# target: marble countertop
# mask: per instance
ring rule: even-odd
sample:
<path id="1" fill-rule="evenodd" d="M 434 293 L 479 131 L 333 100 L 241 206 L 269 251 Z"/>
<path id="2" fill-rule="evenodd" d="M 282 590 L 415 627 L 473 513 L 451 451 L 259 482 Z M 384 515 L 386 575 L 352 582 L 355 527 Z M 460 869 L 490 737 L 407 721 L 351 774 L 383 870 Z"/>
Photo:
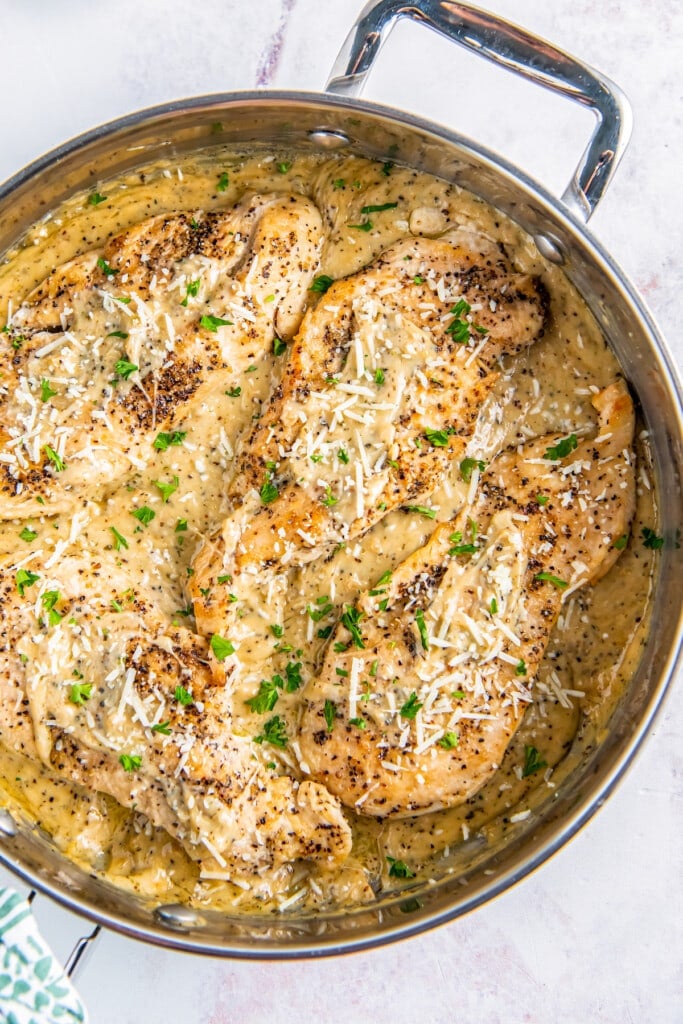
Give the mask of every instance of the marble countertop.
<path id="1" fill-rule="evenodd" d="M 95 1024 L 156 1024 L 180 1020 L 205 1024 L 283 1024 L 290 1021 L 362 1024 L 389 1017 L 393 1024 L 514 1024 L 548 1022 L 555 1024 L 674 1024 L 683 1020 L 682 759 L 681 678 L 635 764 L 600 814 L 547 864 L 520 885 L 474 913 L 437 930 L 390 947 L 337 959 L 284 963 L 218 961 L 151 948 L 111 933 L 102 936 L 78 983 Z M 5 101 L 0 166 L 0 179 L 68 137 L 131 110 L 183 96 L 256 87 L 320 89 L 360 5 L 359 0 L 260 0 L 204 0 L 191 6 L 178 0 L 120 0 L 115 4 L 70 0 L 38 5 L 19 0 L 0 0 Z M 683 348 L 679 327 L 683 286 L 680 247 L 683 223 L 679 193 L 682 162 L 683 10 L 678 0 L 552 0 L 490 0 L 488 7 L 583 58 L 620 83 L 634 106 L 635 128 L 630 150 L 590 226 L 646 298 L 680 366 Z M 589 130 L 584 114 L 463 54 L 423 28 L 401 24 L 386 47 L 365 97 L 410 110 L 473 136 L 510 158 L 557 192 L 563 191 Z M 63 958 L 84 923 L 41 897 L 36 910 L 44 935 Z"/>

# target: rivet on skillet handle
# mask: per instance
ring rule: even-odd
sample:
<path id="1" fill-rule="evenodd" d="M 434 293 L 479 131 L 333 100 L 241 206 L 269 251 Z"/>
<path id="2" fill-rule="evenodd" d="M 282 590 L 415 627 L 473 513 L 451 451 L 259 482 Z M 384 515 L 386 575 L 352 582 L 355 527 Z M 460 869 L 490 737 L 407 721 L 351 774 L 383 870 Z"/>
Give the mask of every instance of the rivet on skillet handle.
<path id="1" fill-rule="evenodd" d="M 587 222 L 599 203 L 628 144 L 632 123 L 630 103 L 618 86 L 593 68 L 512 24 L 484 10 L 451 0 L 416 0 L 412 4 L 400 0 L 372 0 L 361 12 L 339 53 L 326 86 L 328 91 L 347 97 L 359 97 L 381 46 L 398 20 L 405 17 L 426 25 L 440 34 L 495 63 L 593 110 L 597 119 L 597 124 L 576 171 L 562 197 L 562 201 L 583 223 Z"/>

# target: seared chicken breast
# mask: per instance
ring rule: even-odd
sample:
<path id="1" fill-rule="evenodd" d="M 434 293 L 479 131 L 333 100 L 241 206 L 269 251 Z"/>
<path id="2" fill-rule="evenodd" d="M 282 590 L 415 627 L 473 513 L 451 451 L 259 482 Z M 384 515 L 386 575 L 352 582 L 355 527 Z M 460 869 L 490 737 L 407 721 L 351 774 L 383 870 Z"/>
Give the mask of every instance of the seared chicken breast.
<path id="1" fill-rule="evenodd" d="M 257 756 L 251 738 L 233 734 L 230 692 L 210 670 L 211 661 L 229 669 L 231 644 L 211 643 L 188 630 L 169 625 L 155 612 L 154 595 L 138 585 L 133 591 L 129 574 L 106 556 L 95 562 L 74 552 L 40 573 L 7 564 L 0 573 L 0 738 L 4 744 L 49 766 L 58 776 L 114 796 L 123 806 L 135 807 L 178 839 L 205 872 L 223 871 L 225 877 L 247 877 L 296 859 L 311 858 L 326 867 L 343 862 L 350 850 L 350 830 L 337 800 L 318 784 L 272 773 Z"/>
<path id="2" fill-rule="evenodd" d="M 593 399 L 599 418 L 596 436 L 578 441 L 575 435 L 545 437 L 500 455 L 482 474 L 475 500 L 451 522 L 440 525 L 427 543 L 346 610 L 331 637 L 323 665 L 304 691 L 304 710 L 299 741 L 305 769 L 347 805 L 362 814 L 399 817 L 457 805 L 476 792 L 497 769 L 532 697 L 533 682 L 564 597 L 606 574 L 622 548 L 635 507 L 632 403 L 624 382 L 616 382 Z"/>
<path id="3" fill-rule="evenodd" d="M 474 428 L 481 404 L 496 378 L 495 364 L 502 355 L 518 352 L 541 336 L 546 318 L 545 292 L 540 281 L 515 272 L 499 249 L 484 237 L 458 228 L 438 239 L 415 238 L 389 248 L 367 269 L 332 285 L 315 308 L 307 313 L 292 348 L 284 378 L 244 445 L 240 464 L 227 494 L 234 510 L 197 558 L 192 589 L 198 623 L 202 631 L 221 620 L 219 577 L 229 571 L 274 565 L 294 566 L 309 562 L 364 532 L 395 507 L 419 501 L 463 453 Z"/>
<path id="4" fill-rule="evenodd" d="M 230 211 L 183 213 L 151 218 L 113 238 L 102 251 L 89 253 L 57 269 L 13 314 L 0 339 L 5 372 L 0 386 L 0 516 L 13 517 L 72 508 L 84 487 L 92 498 L 104 493 L 124 472 L 144 468 L 157 432 L 181 424 L 208 388 L 229 388 L 248 367 L 259 363 L 271 349 L 275 338 L 289 339 L 300 321 L 321 245 L 321 221 L 317 208 L 302 196 L 270 194 L 249 196 Z M 170 314 L 159 300 L 161 292 L 175 296 Z"/>

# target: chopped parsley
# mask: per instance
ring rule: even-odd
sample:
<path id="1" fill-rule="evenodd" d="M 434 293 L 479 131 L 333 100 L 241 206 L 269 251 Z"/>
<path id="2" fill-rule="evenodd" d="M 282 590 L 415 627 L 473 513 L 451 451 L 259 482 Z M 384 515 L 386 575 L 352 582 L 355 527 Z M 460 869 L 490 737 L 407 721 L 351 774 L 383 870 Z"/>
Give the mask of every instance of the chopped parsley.
<path id="1" fill-rule="evenodd" d="M 436 516 L 436 510 L 422 505 L 411 505 L 405 506 L 406 512 L 416 513 L 433 520 Z"/>
<path id="2" fill-rule="evenodd" d="M 333 729 L 336 716 L 336 705 L 330 700 L 326 698 L 324 706 L 324 716 L 327 727 L 327 731 L 331 732 Z"/>
<path id="3" fill-rule="evenodd" d="M 29 527 L 25 526 L 19 534 L 20 539 L 28 543 L 32 542 L 38 536 L 37 532 L 33 530 Z"/>
<path id="4" fill-rule="evenodd" d="M 54 467 L 56 472 L 61 472 L 66 468 L 66 464 L 59 454 L 54 449 L 48 445 L 44 445 L 43 450 L 47 458 L 52 464 Z"/>
<path id="5" fill-rule="evenodd" d="M 549 500 L 549 496 L 540 493 L 536 495 L 536 501 L 539 506 L 545 506 Z"/>
<path id="6" fill-rule="evenodd" d="M 389 875 L 392 877 L 408 879 L 415 877 L 415 874 L 404 861 L 387 856 L 386 859 L 390 866 L 389 869 Z"/>
<path id="7" fill-rule="evenodd" d="M 415 614 L 415 618 L 420 636 L 423 649 L 427 652 L 430 648 L 429 641 L 423 610 L 418 609 Z"/>
<path id="8" fill-rule="evenodd" d="M 498 604 L 495 597 L 491 599 L 489 607 L 489 611 L 492 616 L 498 613 Z"/>
<path id="9" fill-rule="evenodd" d="M 229 397 L 234 398 L 238 398 L 241 394 L 242 390 L 240 386 L 236 386 L 225 391 L 224 394 Z"/>
<path id="10" fill-rule="evenodd" d="M 349 464 L 349 456 L 347 452 L 343 449 L 339 449 L 337 456 L 338 460 L 343 464 Z"/>
<path id="11" fill-rule="evenodd" d="M 424 432 L 424 436 L 430 444 L 435 447 L 447 447 L 449 442 L 448 438 L 453 433 L 452 429 L 437 430 L 427 429 Z"/>
<path id="12" fill-rule="evenodd" d="M 47 403 L 51 397 L 55 396 L 58 392 L 52 388 L 48 379 L 42 377 L 41 382 L 40 398 L 43 403 Z"/>
<path id="13" fill-rule="evenodd" d="M 361 214 L 364 215 L 377 212 L 384 212 L 384 211 L 397 208 L 398 204 L 397 202 L 390 202 L 379 205 L 369 205 L 361 208 Z"/>
<path id="14" fill-rule="evenodd" d="M 664 537 L 656 535 L 655 531 L 648 527 L 643 527 L 641 532 L 642 534 L 644 547 L 651 550 L 658 550 L 662 548 L 664 544 Z"/>
<path id="15" fill-rule="evenodd" d="M 260 489 L 259 493 L 262 504 L 267 505 L 272 504 L 279 496 L 279 491 L 277 487 L 272 481 L 272 470 L 267 470 L 264 481 Z"/>
<path id="16" fill-rule="evenodd" d="M 377 386 L 382 386 L 385 382 L 385 374 L 383 369 L 378 368 L 374 371 L 373 378 L 374 381 Z"/>
<path id="17" fill-rule="evenodd" d="M 288 740 L 285 724 L 278 714 L 265 723 L 262 733 L 254 738 L 254 742 L 261 744 L 266 742 L 283 750 L 287 746 Z"/>
<path id="18" fill-rule="evenodd" d="M 528 675 L 528 670 L 524 659 L 520 659 L 515 668 L 515 675 L 520 676 L 524 676 Z"/>
<path id="19" fill-rule="evenodd" d="M 119 762 L 126 772 L 132 772 L 138 770 L 141 766 L 142 761 L 141 756 L 122 753 L 119 757 Z"/>
<path id="20" fill-rule="evenodd" d="M 114 337 L 123 340 L 127 339 L 129 337 L 129 333 L 119 330 L 115 330 L 117 331 L 112 331 L 107 334 L 106 337 Z"/>
<path id="21" fill-rule="evenodd" d="M 158 434 L 153 443 L 154 450 L 165 451 L 171 446 L 181 446 L 187 435 L 187 431 L 174 431 L 172 432 L 162 432 Z"/>
<path id="22" fill-rule="evenodd" d="M 156 516 L 156 512 L 147 506 L 141 506 L 141 507 L 131 510 L 131 515 L 137 519 L 141 524 L 147 526 Z"/>
<path id="23" fill-rule="evenodd" d="M 394 166 L 394 162 L 388 161 L 382 165 L 381 171 L 383 175 L 388 176 L 390 175 L 392 170 Z"/>
<path id="24" fill-rule="evenodd" d="M 371 231 L 373 227 L 373 223 L 369 220 L 366 220 L 358 224 L 349 224 L 349 228 L 365 232 Z"/>
<path id="25" fill-rule="evenodd" d="M 106 260 L 101 257 L 97 259 L 97 266 L 103 273 L 106 277 L 110 278 L 118 274 L 119 270 L 111 267 Z"/>
<path id="26" fill-rule="evenodd" d="M 90 194 L 87 201 L 90 206 L 96 206 L 106 201 L 108 197 L 103 195 L 97 191 Z"/>
<path id="27" fill-rule="evenodd" d="M 457 531 L 451 534 L 449 538 L 450 542 L 454 545 L 449 551 L 449 555 L 456 556 L 466 554 L 472 554 L 476 553 L 478 549 L 476 544 L 477 528 L 476 523 L 469 519 L 470 528 L 472 537 L 472 543 L 462 543 L 463 538 L 461 532 Z"/>
<path id="28" fill-rule="evenodd" d="M 525 755 L 524 764 L 522 771 L 522 778 L 526 777 L 539 771 L 547 766 L 547 762 L 541 758 L 543 757 L 533 745 L 525 745 L 524 751 Z"/>
<path id="29" fill-rule="evenodd" d="M 170 721 L 164 721 L 151 725 L 151 731 L 155 733 L 159 733 L 165 735 L 171 735 Z"/>
<path id="30" fill-rule="evenodd" d="M 69 695 L 69 701 L 75 705 L 82 705 L 92 696 L 93 684 L 89 683 L 76 683 L 71 685 Z"/>
<path id="31" fill-rule="evenodd" d="M 218 192 L 224 192 L 228 188 L 229 184 L 229 176 L 227 172 L 222 172 L 218 179 L 216 187 Z"/>
<path id="32" fill-rule="evenodd" d="M 210 643 L 210 647 L 214 655 L 219 662 L 223 662 L 227 657 L 235 652 L 235 648 L 231 641 L 230 641 L 215 633 L 211 638 Z"/>
<path id="33" fill-rule="evenodd" d="M 49 626 L 56 626 L 62 619 L 62 615 L 55 610 L 55 607 L 61 598 L 60 592 L 56 590 L 44 592 L 41 598 L 41 603 L 48 613 Z"/>
<path id="34" fill-rule="evenodd" d="M 261 681 L 257 694 L 246 701 L 247 706 L 255 713 L 262 714 L 272 711 L 279 698 L 279 690 L 283 682 L 282 677 L 275 675 L 271 680 L 265 679 Z"/>
<path id="35" fill-rule="evenodd" d="M 328 615 L 333 611 L 333 605 L 327 595 L 316 599 L 315 603 L 316 607 L 309 604 L 307 607 L 307 612 L 310 618 L 313 622 L 317 622 Z"/>
<path id="36" fill-rule="evenodd" d="M 171 496 L 178 488 L 179 484 L 179 477 L 175 474 L 170 483 L 166 483 L 157 480 L 151 481 L 159 491 L 164 503 L 168 503 Z"/>
<path id="37" fill-rule="evenodd" d="M 334 282 L 333 278 L 327 275 L 319 275 L 314 278 L 309 290 L 323 295 L 331 286 Z"/>
<path id="38" fill-rule="evenodd" d="M 278 357 L 286 351 L 287 347 L 287 343 L 276 335 L 273 341 L 273 352 L 274 356 Z"/>
<path id="39" fill-rule="evenodd" d="M 628 534 L 623 534 L 614 541 L 613 547 L 618 550 L 622 550 L 626 548 L 629 538 Z"/>
<path id="40" fill-rule="evenodd" d="M 472 473 L 475 467 L 482 473 L 485 469 L 485 462 L 469 457 L 462 460 L 460 464 L 460 473 L 463 480 L 468 484 L 471 480 Z"/>
<path id="41" fill-rule="evenodd" d="M 322 504 L 329 508 L 337 504 L 339 499 L 334 496 L 329 485 L 326 488 L 325 495 L 321 499 Z"/>
<path id="42" fill-rule="evenodd" d="M 277 164 L 277 169 L 279 173 L 284 174 L 288 173 L 292 166 L 292 161 L 282 161 Z"/>
<path id="43" fill-rule="evenodd" d="M 114 551 L 121 551 L 122 548 L 128 548 L 128 542 L 124 536 L 119 531 L 115 526 L 109 526 L 114 535 Z"/>
<path id="44" fill-rule="evenodd" d="M 424 283 L 425 279 L 424 277 L 420 275 L 416 275 L 413 279 L 413 283 L 417 285 L 420 285 Z"/>
<path id="45" fill-rule="evenodd" d="M 447 750 L 453 749 L 457 747 L 459 743 L 459 737 L 457 733 L 452 731 L 448 731 L 437 741 L 438 745 Z"/>
<path id="46" fill-rule="evenodd" d="M 211 315 L 202 315 L 199 322 L 201 327 L 212 333 L 217 333 L 219 327 L 227 325 L 233 325 L 233 322 L 229 320 Z"/>
<path id="47" fill-rule="evenodd" d="M 273 636 L 280 638 L 284 635 L 284 626 L 277 624 L 271 624 L 269 628 Z"/>
<path id="48" fill-rule="evenodd" d="M 182 518 L 177 520 L 174 530 L 175 533 L 182 533 L 187 531 L 188 527 L 188 523 L 187 519 Z"/>
<path id="49" fill-rule="evenodd" d="M 367 723 L 365 719 L 361 717 L 357 717 L 349 719 L 349 723 L 354 726 L 362 730 L 366 729 Z"/>
<path id="50" fill-rule="evenodd" d="M 296 692 L 302 684 L 301 672 L 302 662 L 288 662 L 285 672 L 286 676 L 286 683 L 285 688 L 286 692 L 291 693 Z"/>
<path id="51" fill-rule="evenodd" d="M 353 606 L 347 605 L 341 617 L 341 624 L 348 630 L 351 635 L 353 644 L 360 649 L 365 649 L 365 644 L 360 633 L 359 623 L 362 617 L 362 612 Z"/>
<path id="52" fill-rule="evenodd" d="M 16 574 L 15 581 L 18 593 L 22 598 L 25 594 L 25 590 L 35 584 L 40 579 L 39 575 L 20 567 Z"/>
<path id="53" fill-rule="evenodd" d="M 336 191 L 345 187 L 345 180 L 340 178 L 333 181 L 333 187 Z"/>
<path id="54" fill-rule="evenodd" d="M 403 705 L 400 710 L 400 716 L 410 720 L 414 720 L 418 712 L 424 704 L 418 700 L 416 692 L 414 690 L 410 695 L 408 699 Z"/>
<path id="55" fill-rule="evenodd" d="M 115 362 L 114 369 L 115 375 L 119 378 L 126 380 L 128 380 L 133 373 L 139 370 L 138 366 L 125 359 L 120 359 Z"/>
<path id="56" fill-rule="evenodd" d="M 197 279 L 189 282 L 186 287 L 186 293 L 185 297 L 181 302 L 181 306 L 186 307 L 188 306 L 189 297 L 197 297 L 201 284 L 201 279 Z"/>
<path id="57" fill-rule="evenodd" d="M 541 581 L 546 581 L 551 583 L 559 589 L 563 590 L 568 586 L 568 582 L 561 579 L 549 572 L 542 572 L 535 575 L 534 579 Z"/>
<path id="58" fill-rule="evenodd" d="M 450 313 L 455 317 L 446 329 L 446 333 L 450 334 L 453 338 L 455 342 L 462 344 L 468 344 L 470 336 L 470 325 L 468 321 L 461 318 L 471 312 L 471 305 L 461 298 L 452 308 Z"/>
<path id="59" fill-rule="evenodd" d="M 185 688 L 181 685 L 177 685 L 174 691 L 174 699 L 183 706 L 190 706 L 194 701 L 193 695 Z"/>
<path id="60" fill-rule="evenodd" d="M 548 460 L 559 460 L 567 456 L 578 447 L 577 435 L 572 433 L 568 436 L 560 440 L 556 445 L 548 447 L 543 457 Z"/>

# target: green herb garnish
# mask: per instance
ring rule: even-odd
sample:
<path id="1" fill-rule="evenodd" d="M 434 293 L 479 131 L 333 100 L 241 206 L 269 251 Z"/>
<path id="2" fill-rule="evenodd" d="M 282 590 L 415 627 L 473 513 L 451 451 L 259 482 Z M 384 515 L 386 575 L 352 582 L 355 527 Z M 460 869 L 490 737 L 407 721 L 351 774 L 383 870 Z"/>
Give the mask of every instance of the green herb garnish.
<path id="1" fill-rule="evenodd" d="M 48 445 L 44 445 L 43 450 L 47 458 L 51 462 L 54 467 L 56 472 L 61 472 L 66 468 L 66 464 L 59 454 L 54 449 Z"/>
<path id="2" fill-rule="evenodd" d="M 69 695 L 69 701 L 75 705 L 82 705 L 92 696 L 93 684 L 89 683 L 77 683 L 71 685 Z"/>
<path id="3" fill-rule="evenodd" d="M 153 443 L 154 450 L 165 451 L 171 446 L 181 446 L 187 435 L 187 431 L 174 431 L 172 432 L 162 432 L 158 434 Z"/>
<path id="4" fill-rule="evenodd" d="M 457 733 L 452 731 L 448 731 L 437 741 L 438 745 L 447 750 L 453 749 L 457 747 L 459 743 L 459 738 Z"/>
<path id="5" fill-rule="evenodd" d="M 114 371 L 117 377 L 118 377 L 127 381 L 134 372 L 138 371 L 139 367 L 136 365 L 125 359 L 118 359 L 114 366 Z"/>
<path id="6" fill-rule="evenodd" d="M 38 536 L 37 532 L 33 530 L 29 527 L 25 526 L 19 534 L 20 539 L 28 543 L 32 542 Z"/>
<path id="7" fill-rule="evenodd" d="M 323 295 L 331 286 L 334 282 L 333 278 L 327 275 L 319 275 L 314 278 L 309 290 Z"/>
<path id="8" fill-rule="evenodd" d="M 119 757 L 119 762 L 126 772 L 132 772 L 138 770 L 141 766 L 142 760 L 140 755 L 131 755 L 123 753 Z"/>
<path id="9" fill-rule="evenodd" d="M 201 327 L 213 333 L 217 333 L 219 327 L 227 325 L 233 325 L 233 322 L 229 320 L 211 315 L 202 315 L 199 322 Z"/>
<path id="10" fill-rule="evenodd" d="M 276 336 L 273 341 L 273 352 L 274 356 L 278 357 L 286 351 L 287 347 L 287 343 L 283 340 Z"/>
<path id="11" fill-rule="evenodd" d="M 561 579 L 549 572 L 542 572 L 535 575 L 534 579 L 541 581 L 546 581 L 551 583 L 559 589 L 563 590 L 568 586 L 568 582 Z"/>
<path id="12" fill-rule="evenodd" d="M 436 510 L 430 508 L 425 506 L 417 505 L 405 506 L 406 511 L 419 514 L 425 517 L 433 520 L 436 516 Z"/>
<path id="13" fill-rule="evenodd" d="M 156 512 L 147 506 L 141 506 L 141 507 L 131 510 L 131 515 L 137 519 L 141 524 L 147 526 L 156 516 Z"/>
<path id="14" fill-rule="evenodd" d="M 522 773 L 522 777 L 526 777 L 539 771 L 547 766 L 547 762 L 543 760 L 538 750 L 532 745 L 525 745 L 525 758 Z"/>
<path id="15" fill-rule="evenodd" d="M 410 695 L 408 699 L 403 705 L 400 710 L 400 716 L 410 720 L 414 720 L 418 712 L 424 704 L 418 700 L 416 692 L 414 690 Z"/>
<path id="16" fill-rule="evenodd" d="M 471 481 L 472 473 L 475 467 L 482 473 L 485 469 L 485 462 L 469 457 L 461 461 L 460 466 L 460 473 L 463 480 L 468 483 Z"/>
<path id="17" fill-rule="evenodd" d="M 560 440 L 556 445 L 548 447 L 543 457 L 548 460 L 559 460 L 567 456 L 578 447 L 577 435 L 572 433 L 565 438 Z"/>
<path id="18" fill-rule="evenodd" d="M 90 194 L 87 201 L 90 206 L 96 206 L 106 201 L 108 197 L 103 195 L 96 191 L 96 192 Z"/>
<path id="19" fill-rule="evenodd" d="M 55 396 L 58 392 L 52 388 L 48 379 L 42 377 L 41 382 L 40 398 L 43 403 L 47 403 L 51 397 Z"/>
<path id="20" fill-rule="evenodd" d="M 253 738 L 255 743 L 260 743 L 266 742 L 283 750 L 287 745 L 288 741 L 285 724 L 280 716 L 276 715 L 265 723 L 262 734 Z"/>
<path id="21" fill-rule="evenodd" d="M 348 630 L 351 635 L 353 644 L 360 649 L 364 649 L 365 645 L 360 632 L 359 623 L 362 617 L 362 612 L 353 606 L 347 605 L 341 617 L 341 624 Z"/>
<path id="22" fill-rule="evenodd" d="M 377 212 L 383 212 L 387 210 L 394 209 L 398 206 L 398 202 L 390 202 L 379 205 L 369 205 L 361 208 L 361 214 L 364 215 Z"/>
<path id="23" fill-rule="evenodd" d="M 168 503 L 171 496 L 178 488 L 179 484 L 179 477 L 175 474 L 170 483 L 166 483 L 156 480 L 152 481 L 153 485 L 158 489 L 164 503 Z"/>
<path id="24" fill-rule="evenodd" d="M 418 609 L 415 614 L 415 618 L 420 636 L 423 649 L 427 652 L 430 648 L 429 641 L 423 610 Z"/>
<path id="25" fill-rule="evenodd" d="M 643 527 L 641 532 L 642 534 L 644 547 L 651 550 L 658 550 L 662 548 L 664 544 L 664 537 L 656 535 L 655 531 L 648 527 Z"/>
<path id="26" fill-rule="evenodd" d="M 97 265 L 99 269 L 103 272 L 103 274 L 109 278 L 118 274 L 119 270 L 111 267 L 106 260 L 101 257 L 97 259 Z"/>
<path id="27" fill-rule="evenodd" d="M 235 648 L 231 641 L 224 638 L 217 634 L 211 636 L 210 645 L 211 650 L 218 661 L 223 662 L 227 657 L 235 652 Z"/>
<path id="28" fill-rule="evenodd" d="M 186 293 L 185 297 L 181 302 L 181 306 L 186 307 L 188 306 L 189 297 L 197 297 L 201 284 L 201 279 L 197 279 L 189 282 L 186 286 Z"/>
<path id="29" fill-rule="evenodd" d="M 20 567 L 16 574 L 15 581 L 18 593 L 22 598 L 25 594 L 25 590 L 35 584 L 40 579 L 39 575 Z"/>
<path id="30" fill-rule="evenodd" d="M 174 691 L 174 699 L 183 706 L 188 706 L 193 705 L 194 699 L 191 693 L 181 685 L 177 685 Z"/>
<path id="31" fill-rule="evenodd" d="M 276 675 L 270 680 L 265 679 L 261 681 L 257 694 L 253 697 L 247 700 L 246 703 L 252 711 L 259 714 L 263 714 L 272 711 L 279 698 L 279 687 L 281 687 L 283 682 L 282 677 Z"/>
<path id="32" fill-rule="evenodd" d="M 386 859 L 390 866 L 389 871 L 389 875 L 393 877 L 409 879 L 415 877 L 415 873 L 408 867 L 406 863 L 400 860 L 387 856 Z"/>
<path id="33" fill-rule="evenodd" d="M 218 179 L 216 187 L 218 192 L 224 192 L 228 188 L 229 184 L 229 176 L 227 172 L 222 172 Z"/>
<path id="34" fill-rule="evenodd" d="M 330 700 L 326 698 L 324 706 L 324 716 L 328 732 L 332 732 L 336 716 L 336 705 Z"/>

